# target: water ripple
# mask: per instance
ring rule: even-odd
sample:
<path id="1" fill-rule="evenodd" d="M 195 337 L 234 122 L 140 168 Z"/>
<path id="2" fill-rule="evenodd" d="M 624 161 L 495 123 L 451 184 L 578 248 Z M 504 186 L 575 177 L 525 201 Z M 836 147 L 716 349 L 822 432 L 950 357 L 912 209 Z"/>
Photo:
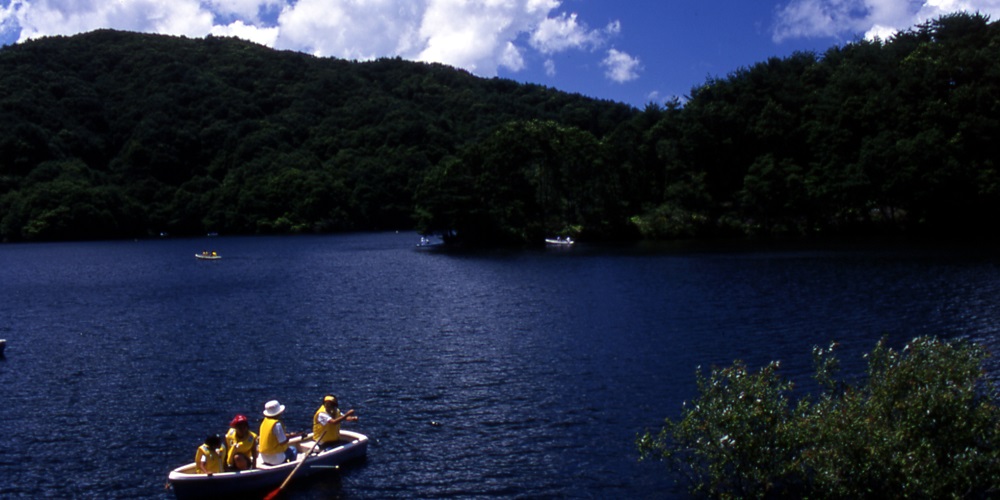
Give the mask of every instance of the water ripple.
<path id="1" fill-rule="evenodd" d="M 638 463 L 632 440 L 646 427 L 656 427 L 693 395 L 695 367 L 727 364 L 738 357 L 755 366 L 780 358 L 786 377 L 806 377 L 811 370 L 809 348 L 840 340 L 845 371 L 862 366 L 861 356 L 883 335 L 898 345 L 919 334 L 965 336 L 998 348 L 1000 269 L 994 252 L 964 249 L 890 248 L 819 250 L 716 250 L 674 248 L 655 252 L 578 248 L 568 252 L 489 252 L 454 255 L 414 251 L 410 235 L 376 234 L 301 238 L 215 238 L 210 242 L 226 259 L 206 264 L 190 257 L 208 243 L 188 240 L 0 246 L 0 333 L 10 341 L 6 358 L 0 358 L 0 404 L 17 431 L 0 435 L 0 498 L 170 498 L 163 488 L 168 469 L 188 461 L 205 434 L 223 431 L 234 413 L 245 413 L 257 424 L 264 401 L 279 398 L 288 408 L 286 421 L 293 430 L 305 430 L 322 394 L 335 391 L 362 419 L 351 427 L 371 435 L 368 460 L 324 476 L 292 484 L 290 498 L 660 498 L 680 495 L 660 463 Z"/>

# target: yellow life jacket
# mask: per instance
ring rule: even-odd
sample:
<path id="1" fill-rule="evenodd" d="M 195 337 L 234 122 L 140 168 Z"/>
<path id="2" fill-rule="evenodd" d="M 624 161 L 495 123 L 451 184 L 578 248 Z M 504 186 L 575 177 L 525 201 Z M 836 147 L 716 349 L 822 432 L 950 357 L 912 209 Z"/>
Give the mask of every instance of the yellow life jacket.
<path id="1" fill-rule="evenodd" d="M 274 427 L 280 420 L 269 417 L 265 417 L 260 426 L 260 439 L 259 452 L 263 454 L 269 454 L 284 453 L 288 448 L 288 442 L 283 443 L 279 443 L 276 435 L 274 432 Z"/>
<path id="2" fill-rule="evenodd" d="M 224 447 L 212 450 L 207 444 L 203 444 L 196 450 L 195 461 L 196 464 L 201 463 L 203 456 L 205 459 L 205 468 L 210 473 L 220 473 L 223 469 L 223 454 L 226 452 Z"/>
<path id="3" fill-rule="evenodd" d="M 326 433 L 319 443 L 322 444 L 340 440 L 340 422 L 335 423 L 329 422 L 324 426 L 319 423 L 319 414 L 326 413 L 330 414 L 332 420 L 338 418 L 343 415 L 338 408 L 335 412 L 331 413 L 327 411 L 325 405 L 321 405 L 314 415 L 313 420 L 313 432 L 314 438 L 319 438 L 325 427 Z"/>
<path id="4" fill-rule="evenodd" d="M 233 460 L 233 456 L 237 453 L 242 453 L 249 457 L 253 457 L 253 448 L 258 435 L 248 430 L 247 434 L 243 439 L 239 439 L 234 428 L 230 428 L 226 435 L 225 439 L 228 450 L 226 463 L 231 466 L 234 465 Z"/>

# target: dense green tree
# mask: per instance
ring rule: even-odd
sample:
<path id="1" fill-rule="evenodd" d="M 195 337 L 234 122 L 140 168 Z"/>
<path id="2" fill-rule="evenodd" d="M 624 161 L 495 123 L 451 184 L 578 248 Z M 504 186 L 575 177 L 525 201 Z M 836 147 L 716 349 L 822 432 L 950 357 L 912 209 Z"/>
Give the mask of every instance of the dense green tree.
<path id="1" fill-rule="evenodd" d="M 539 243 L 551 235 L 607 234 L 624 223 L 608 219 L 621 212 L 615 208 L 620 198 L 620 183 L 615 170 L 605 165 L 602 144 L 592 135 L 576 128 L 563 126 L 551 121 L 509 122 L 491 136 L 466 148 L 456 157 L 447 157 L 418 191 L 417 202 L 422 215 L 421 226 L 426 231 L 442 231 L 472 243 Z M 464 207 L 456 213 L 454 205 Z"/>
<path id="2" fill-rule="evenodd" d="M 0 197 L 0 205 L 3 215 L 0 219 L 0 230 L 24 240 L 51 240 L 107 238 L 138 234 L 137 225 L 142 216 L 141 208 L 132 203 L 118 187 L 97 184 L 83 165 L 75 161 L 56 161 L 44 163 L 33 172 L 30 180 L 23 188 L 9 192 Z"/>
<path id="3" fill-rule="evenodd" d="M 994 496 L 1000 484 L 996 466 L 1000 461 L 1000 410 L 995 389 L 986 377 L 982 364 L 987 354 L 981 346 L 959 340 L 945 341 L 921 336 L 897 352 L 881 342 L 867 356 L 867 377 L 837 380 L 838 361 L 830 349 L 814 348 L 818 394 L 794 398 L 794 383 L 779 376 L 779 363 L 773 362 L 755 372 L 741 362 L 697 376 L 698 398 L 684 405 L 679 421 L 668 419 L 661 431 L 642 434 L 636 441 L 644 458 L 664 458 L 688 483 L 693 492 L 724 498 L 778 497 L 843 498 L 973 498 Z"/>
<path id="4" fill-rule="evenodd" d="M 431 166 L 471 141 L 488 136 L 496 127 L 511 120 L 567 117 L 582 126 L 611 128 L 634 112 L 630 107 L 497 79 L 482 79 L 442 65 L 406 62 L 397 58 L 358 63 L 276 51 L 241 40 L 213 37 L 201 40 L 100 30 L 78 36 L 45 38 L 2 48 L 0 60 L 0 196 L 26 203 L 26 176 L 46 162 L 72 160 L 93 171 L 108 174 L 80 189 L 116 188 L 131 203 L 142 207 L 144 233 L 196 234 L 208 230 L 229 232 L 322 231 L 413 226 L 414 220 L 413 193 Z M 11 222 L 0 240 L 55 238 L 62 232 L 44 231 L 25 232 Z"/>
<path id="5" fill-rule="evenodd" d="M 0 229 L 0 241 L 69 237 L 66 231 L 24 231 L 25 203 L 41 203 L 32 173 L 50 164 L 73 164 L 87 174 L 75 190 L 114 193 L 139 216 L 116 233 L 104 229 L 77 233 L 121 237 L 165 231 L 176 234 L 323 231 L 419 227 L 477 244 L 536 243 L 546 234 L 563 233 L 590 239 L 881 234 L 991 236 L 1000 210 L 1000 153 L 992 146 L 1000 130 L 1000 27 L 982 15 L 953 14 L 926 22 L 885 40 L 860 40 L 824 51 L 771 58 L 693 87 L 689 98 L 641 109 L 498 78 L 484 79 L 438 64 L 411 63 L 397 58 L 352 62 L 279 51 L 231 38 L 192 39 L 101 30 L 71 37 L 44 38 L 0 49 L 0 200 L 12 214 Z M 71 212 L 69 197 L 44 212 Z"/>

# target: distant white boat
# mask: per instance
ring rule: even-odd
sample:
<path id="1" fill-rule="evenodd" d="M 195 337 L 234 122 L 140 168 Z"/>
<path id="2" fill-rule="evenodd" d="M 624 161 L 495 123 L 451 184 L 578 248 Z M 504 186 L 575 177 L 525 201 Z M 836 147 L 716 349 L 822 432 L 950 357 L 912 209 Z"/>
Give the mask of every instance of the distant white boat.
<path id="1" fill-rule="evenodd" d="M 4 339 L 0 339 L 0 356 L 3 356 L 6 344 L 6 340 Z"/>
<path id="2" fill-rule="evenodd" d="M 425 247 L 432 247 L 441 245 L 443 243 L 440 241 L 436 241 L 430 238 L 431 237 L 421 236 L 420 241 L 415 245 L 420 248 Z"/>
<path id="3" fill-rule="evenodd" d="M 545 241 L 547 245 L 554 245 L 569 246 L 574 244 L 576 242 L 570 237 L 566 237 L 565 239 L 559 236 L 555 238 L 546 238 Z"/>
<path id="4" fill-rule="evenodd" d="M 215 251 L 209 252 L 206 251 L 199 254 L 196 253 L 195 256 L 197 259 L 206 260 L 218 260 L 223 257 Z"/>

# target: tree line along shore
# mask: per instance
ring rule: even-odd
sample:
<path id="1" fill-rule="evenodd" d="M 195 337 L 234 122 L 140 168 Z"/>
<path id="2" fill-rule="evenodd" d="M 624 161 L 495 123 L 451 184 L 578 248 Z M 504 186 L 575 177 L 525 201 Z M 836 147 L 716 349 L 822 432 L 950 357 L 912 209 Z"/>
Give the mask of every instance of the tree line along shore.
<path id="1" fill-rule="evenodd" d="M 195 39 L 104 30 L 68 37 L 49 37 L 0 48 L 0 242 L 148 237 L 158 235 L 323 233 L 379 229 L 412 229 L 470 245 L 538 244 L 555 233 L 589 241 L 733 237 L 955 236 L 990 239 L 1000 204 L 997 139 L 1000 135 L 1000 28 L 985 15 L 955 13 L 914 27 L 885 40 L 860 40 L 825 50 L 769 59 L 696 85 L 684 99 L 635 107 L 499 78 L 481 78 L 447 66 L 391 59 L 357 62 L 279 51 L 233 38 Z"/>

